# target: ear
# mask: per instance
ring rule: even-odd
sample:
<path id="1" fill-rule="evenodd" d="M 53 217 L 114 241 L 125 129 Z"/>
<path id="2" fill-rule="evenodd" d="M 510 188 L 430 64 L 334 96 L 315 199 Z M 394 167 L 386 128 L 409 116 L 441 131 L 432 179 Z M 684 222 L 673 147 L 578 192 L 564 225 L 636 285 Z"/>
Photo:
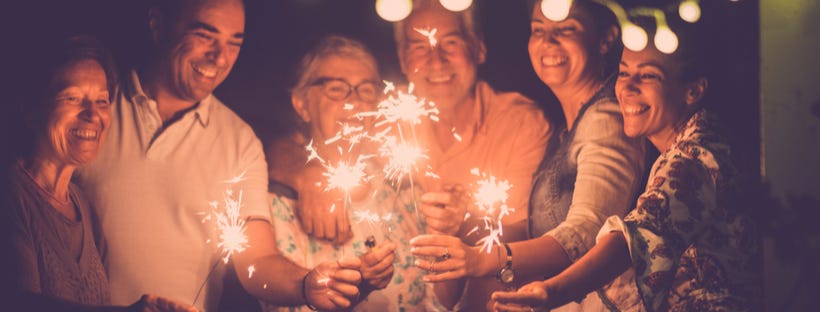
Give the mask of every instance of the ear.
<path id="1" fill-rule="evenodd" d="M 481 40 L 477 40 L 476 44 L 475 57 L 475 63 L 478 65 L 483 64 L 486 60 L 486 55 L 487 51 L 485 43 Z"/>
<path id="2" fill-rule="evenodd" d="M 600 44 L 599 51 L 601 55 L 606 55 L 612 48 L 617 40 L 619 39 L 620 33 L 619 29 L 614 25 L 612 25 L 603 32 Z"/>
<path id="3" fill-rule="evenodd" d="M 708 86 L 708 82 L 706 78 L 701 77 L 696 80 L 688 85 L 685 96 L 686 103 L 687 107 L 691 107 L 702 99 Z"/>
<path id="4" fill-rule="evenodd" d="M 305 106 L 305 101 L 299 96 L 295 94 L 291 94 L 291 99 L 294 110 L 304 122 L 309 123 L 310 121 L 310 116 L 309 112 Z"/>
<path id="5" fill-rule="evenodd" d="M 151 8 L 148 12 L 148 24 L 152 40 L 155 45 L 159 45 L 163 26 L 163 18 L 162 14 L 160 10 L 156 8 Z"/>

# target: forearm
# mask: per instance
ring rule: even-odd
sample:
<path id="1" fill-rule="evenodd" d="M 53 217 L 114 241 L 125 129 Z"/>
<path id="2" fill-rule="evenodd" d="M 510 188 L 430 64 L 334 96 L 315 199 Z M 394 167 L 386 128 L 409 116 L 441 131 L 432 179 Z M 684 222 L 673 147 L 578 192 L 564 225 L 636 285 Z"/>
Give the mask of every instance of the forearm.
<path id="1" fill-rule="evenodd" d="M 304 304 L 302 292 L 302 280 L 309 270 L 296 264 L 288 259 L 276 249 L 275 237 L 268 222 L 252 220 L 247 223 L 246 231 L 249 242 L 249 248 L 239 253 L 235 254 L 234 258 L 236 273 L 244 289 L 256 298 L 278 305 L 292 306 Z M 248 273 L 253 265 L 253 274 Z"/>
<path id="2" fill-rule="evenodd" d="M 546 281 L 547 285 L 553 290 L 554 298 L 559 301 L 559 305 L 579 298 L 592 291 L 601 287 L 615 278 L 631 266 L 631 260 L 626 240 L 622 232 L 611 232 L 607 235 L 602 236 L 597 245 L 591 249 L 587 254 L 558 275 Z"/>
<path id="3" fill-rule="evenodd" d="M 509 244 L 513 255 L 513 269 L 517 275 L 528 280 L 537 279 L 542 279 L 553 276 L 559 273 L 572 264 L 563 247 L 552 237 L 548 235 L 543 235 L 541 237 Z"/>
<path id="4" fill-rule="evenodd" d="M 459 301 L 462 296 L 466 282 L 464 278 L 460 279 L 436 283 L 432 285 L 435 296 L 442 305 L 449 310 L 452 310 Z"/>

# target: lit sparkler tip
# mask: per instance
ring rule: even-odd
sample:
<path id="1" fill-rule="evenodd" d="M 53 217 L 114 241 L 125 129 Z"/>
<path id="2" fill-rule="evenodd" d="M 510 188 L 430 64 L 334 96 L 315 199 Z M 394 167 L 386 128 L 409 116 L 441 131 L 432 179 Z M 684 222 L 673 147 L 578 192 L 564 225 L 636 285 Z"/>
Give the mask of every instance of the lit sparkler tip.
<path id="1" fill-rule="evenodd" d="M 250 265 L 248 268 L 248 278 L 250 279 L 255 271 L 255 267 L 254 265 Z"/>
<path id="2" fill-rule="evenodd" d="M 396 89 L 394 83 L 386 80 L 382 80 L 385 86 L 383 93 L 386 94 L 395 90 Z"/>
<path id="3" fill-rule="evenodd" d="M 343 110 L 353 110 L 354 107 L 355 106 L 349 103 L 345 103 L 343 106 Z"/>
<path id="4" fill-rule="evenodd" d="M 245 175 L 246 171 L 244 171 L 237 176 L 227 180 L 223 181 L 224 183 L 231 184 L 235 184 L 245 180 L 246 178 L 243 176 Z"/>
<path id="5" fill-rule="evenodd" d="M 415 31 L 428 38 L 428 41 L 431 47 L 436 47 L 437 43 L 437 41 L 435 37 L 436 32 L 437 34 L 437 30 L 436 28 L 428 29 L 424 29 L 414 28 Z"/>

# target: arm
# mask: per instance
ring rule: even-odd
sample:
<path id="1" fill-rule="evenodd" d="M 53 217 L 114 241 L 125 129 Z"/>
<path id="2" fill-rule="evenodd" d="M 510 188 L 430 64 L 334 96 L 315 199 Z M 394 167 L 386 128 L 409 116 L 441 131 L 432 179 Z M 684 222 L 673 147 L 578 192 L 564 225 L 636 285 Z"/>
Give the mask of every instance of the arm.
<path id="1" fill-rule="evenodd" d="M 324 180 L 322 174 L 324 170 L 320 165 L 313 163 L 307 163 L 307 156 L 305 152 L 306 139 L 301 135 L 295 135 L 276 139 L 270 142 L 268 147 L 267 158 L 269 165 L 269 179 L 286 185 L 297 191 L 300 200 L 296 203 L 296 210 L 298 218 L 305 232 L 317 238 L 342 243 L 348 241 L 352 236 L 349 219 L 345 211 L 340 209 L 328 214 L 330 205 L 342 205 L 341 196 L 326 192 L 323 187 L 316 186 L 315 182 Z"/>
<path id="2" fill-rule="evenodd" d="M 601 238 L 597 245 L 591 249 L 588 253 L 561 273 L 545 281 L 537 281 L 526 285 L 517 291 L 509 292 L 497 292 L 492 295 L 493 309 L 502 311 L 527 306 L 534 308 L 540 307 L 549 309 L 561 306 L 571 301 L 582 297 L 595 289 L 599 288 L 626 270 L 630 266 L 631 261 L 626 240 L 621 232 L 611 232 Z"/>

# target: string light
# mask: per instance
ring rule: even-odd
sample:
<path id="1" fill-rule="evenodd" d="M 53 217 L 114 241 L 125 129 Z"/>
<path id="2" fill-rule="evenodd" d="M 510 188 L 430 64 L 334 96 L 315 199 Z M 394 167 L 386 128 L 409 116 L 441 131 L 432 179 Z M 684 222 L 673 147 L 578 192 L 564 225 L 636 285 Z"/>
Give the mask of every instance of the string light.
<path id="1" fill-rule="evenodd" d="M 376 0 L 375 6 L 377 14 L 383 19 L 392 22 L 397 22 L 404 19 L 411 13 L 412 9 L 412 0 Z"/>
<path id="2" fill-rule="evenodd" d="M 545 17 L 553 21 L 561 21 L 567 18 L 571 7 L 572 7 L 573 0 L 542 0 L 540 7 L 542 13 Z"/>
<path id="3" fill-rule="evenodd" d="M 471 6 L 473 1 L 471 0 L 440 0 L 441 5 L 447 9 L 454 12 L 458 12 L 463 11 L 470 7 Z"/>
<path id="4" fill-rule="evenodd" d="M 694 23 L 698 21 L 701 15 L 701 10 L 697 0 L 686 0 L 682 1 L 678 7 L 678 12 L 681 19 L 685 21 L 690 23 Z"/>
<path id="5" fill-rule="evenodd" d="M 646 46 L 648 42 L 648 35 L 644 29 L 630 22 L 626 22 L 622 27 L 623 37 L 622 35 L 622 40 L 625 47 L 633 51 L 639 51 L 643 50 Z"/>

